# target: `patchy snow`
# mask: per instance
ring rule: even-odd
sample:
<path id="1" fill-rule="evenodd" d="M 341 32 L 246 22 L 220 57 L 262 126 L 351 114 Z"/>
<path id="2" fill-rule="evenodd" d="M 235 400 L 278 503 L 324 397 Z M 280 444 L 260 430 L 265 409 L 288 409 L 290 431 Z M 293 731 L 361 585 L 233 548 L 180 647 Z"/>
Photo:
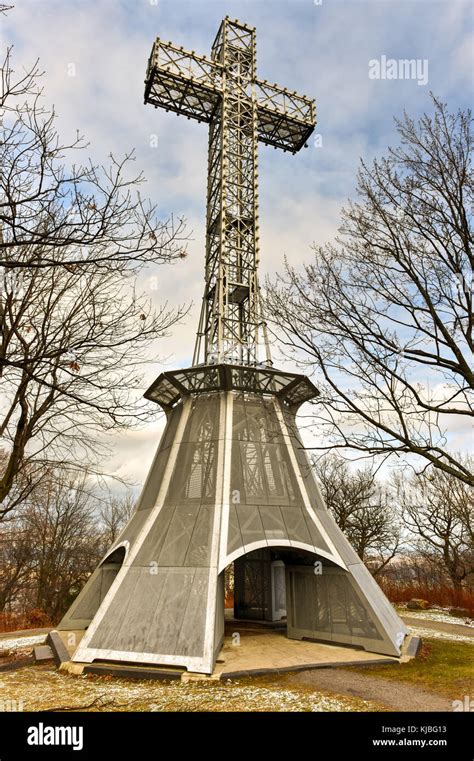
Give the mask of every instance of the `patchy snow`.
<path id="1" fill-rule="evenodd" d="M 450 632 L 421 627 L 415 626 L 417 627 L 409 627 L 410 630 L 414 635 L 424 637 L 459 642 L 474 645 L 474 637 L 470 636 L 466 636 Z"/>
<path id="2" fill-rule="evenodd" d="M 0 638 L 0 652 L 3 650 L 16 650 L 28 648 L 44 642 L 46 637 L 45 633 L 40 635 L 28 636 L 24 636 L 8 639 Z"/>
<path id="3" fill-rule="evenodd" d="M 446 610 L 442 609 L 414 610 L 403 608 L 401 612 L 408 617 L 417 618 L 428 621 L 436 621 L 442 623 L 464 625 L 474 627 L 474 619 L 451 616 Z"/>
<path id="4" fill-rule="evenodd" d="M 223 682 L 200 681 L 194 682 L 132 682 L 101 677 L 73 676 L 58 671 L 29 667 L 0 676 L 0 691 L 11 700 L 22 700 L 26 711 L 49 710 L 115 711 L 196 712 L 250 711 L 255 712 L 277 711 L 306 712 L 374 711 L 379 709 L 377 703 L 356 697 L 335 695 L 313 690 L 280 689 L 272 683 L 263 686 L 248 680 L 227 680 Z"/>

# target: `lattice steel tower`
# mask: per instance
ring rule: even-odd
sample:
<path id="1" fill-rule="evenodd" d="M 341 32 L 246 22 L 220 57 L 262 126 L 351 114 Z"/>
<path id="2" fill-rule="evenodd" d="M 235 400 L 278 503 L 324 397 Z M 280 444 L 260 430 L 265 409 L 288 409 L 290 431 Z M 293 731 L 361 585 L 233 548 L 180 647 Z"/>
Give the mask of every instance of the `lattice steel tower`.
<path id="1" fill-rule="evenodd" d="M 221 24 L 209 59 L 157 39 L 153 47 L 146 75 L 145 102 L 209 123 L 209 157 L 207 203 L 205 292 L 192 367 L 162 373 L 144 395 L 165 410 L 168 421 L 135 512 L 59 625 L 60 631 L 85 631 L 72 660 L 79 663 L 140 664 L 211 673 L 224 641 L 224 572 L 233 563 L 235 573 L 234 618 L 273 620 L 287 616 L 287 637 L 319 639 L 351 645 L 397 657 L 407 630 L 326 509 L 296 427 L 295 417 L 300 405 L 319 394 L 306 376 L 272 368 L 261 310 L 257 272 L 258 256 L 257 146 L 259 141 L 295 153 L 304 145 L 315 125 L 314 101 L 256 78 L 255 29 L 227 18 Z M 260 362 L 259 346 L 265 344 L 265 361 Z M 315 576 L 316 564 L 323 572 Z"/>
<path id="2" fill-rule="evenodd" d="M 210 60 L 157 39 L 152 50 L 146 77 L 145 102 L 209 124 L 205 289 L 193 363 L 235 362 L 252 365 L 259 362 L 259 344 L 264 343 L 266 363 L 272 364 L 260 302 L 258 278 L 259 251 L 257 150 L 259 141 L 295 153 L 304 145 L 315 126 L 315 108 L 313 100 L 256 78 L 256 29 L 225 17 L 214 41 Z"/>

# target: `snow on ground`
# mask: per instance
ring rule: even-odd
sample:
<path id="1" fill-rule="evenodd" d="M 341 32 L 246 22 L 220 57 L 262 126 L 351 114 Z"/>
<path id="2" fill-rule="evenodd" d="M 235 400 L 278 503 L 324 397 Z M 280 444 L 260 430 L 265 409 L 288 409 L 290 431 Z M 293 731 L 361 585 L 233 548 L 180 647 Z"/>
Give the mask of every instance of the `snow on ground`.
<path id="1" fill-rule="evenodd" d="M 41 633 L 40 635 L 28 636 L 24 636 L 8 639 L 0 638 L 0 652 L 3 650 L 18 650 L 32 647 L 45 641 L 46 635 Z"/>
<path id="2" fill-rule="evenodd" d="M 405 608 L 401 609 L 402 615 L 406 615 L 408 617 L 417 618 L 429 621 L 429 620 L 443 623 L 465 625 L 474 627 L 474 619 L 451 616 L 445 609 L 412 610 Z"/>
<path id="3" fill-rule="evenodd" d="M 466 636 L 446 631 L 437 630 L 418 626 L 414 627 L 409 626 L 410 632 L 417 636 L 465 643 L 474 645 L 474 638 L 471 636 Z"/>
<path id="4" fill-rule="evenodd" d="M 356 697 L 329 695 L 311 689 L 305 690 L 280 689 L 272 683 L 265 685 L 253 683 L 249 680 L 227 680 L 223 682 L 202 681 L 183 683 L 178 681 L 169 683 L 132 682 L 119 679 L 112 680 L 101 677 L 79 677 L 48 669 L 28 667 L 17 671 L 2 674 L 0 680 L 0 693 L 11 700 L 22 701 L 25 711 L 52 710 L 131 711 L 183 711 L 187 712 L 210 711 L 214 712 L 241 711 L 261 712 L 272 711 L 310 712 L 371 711 L 379 710 L 377 703 Z"/>

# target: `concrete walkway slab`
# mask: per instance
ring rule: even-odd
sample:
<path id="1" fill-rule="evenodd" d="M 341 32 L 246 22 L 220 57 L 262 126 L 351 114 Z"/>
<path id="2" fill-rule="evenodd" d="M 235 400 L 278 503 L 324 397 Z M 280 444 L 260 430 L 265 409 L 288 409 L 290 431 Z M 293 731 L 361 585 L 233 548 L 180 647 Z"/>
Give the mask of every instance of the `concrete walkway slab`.
<path id="1" fill-rule="evenodd" d="M 226 636 L 213 674 L 222 678 L 231 678 L 244 675 L 303 670 L 313 668 L 398 662 L 398 659 L 351 648 L 329 644 L 288 639 L 285 632 L 254 629 L 235 630 L 239 636 L 232 635 Z"/>

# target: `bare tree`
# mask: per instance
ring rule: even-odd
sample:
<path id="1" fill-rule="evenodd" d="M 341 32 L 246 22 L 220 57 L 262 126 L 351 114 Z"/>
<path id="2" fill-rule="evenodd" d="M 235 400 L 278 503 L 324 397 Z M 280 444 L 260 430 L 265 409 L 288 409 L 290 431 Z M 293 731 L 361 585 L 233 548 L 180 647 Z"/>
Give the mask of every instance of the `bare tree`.
<path id="1" fill-rule="evenodd" d="M 86 472 L 79 473 L 62 468 L 43 470 L 41 482 L 23 502 L 13 518 L 4 521 L 0 527 L 0 612 L 8 608 L 28 615 L 33 609 L 51 620 L 58 620 L 82 587 L 106 551 L 116 539 L 135 508 L 134 502 L 130 495 L 120 498 L 111 496 L 104 498 Z"/>
<path id="2" fill-rule="evenodd" d="M 34 607 L 43 611 L 53 620 L 60 618 L 94 569 L 101 555 L 101 542 L 96 513 L 97 503 L 88 483 L 87 472 L 80 476 L 62 470 L 46 471 L 40 488 L 35 489 L 22 511 L 21 520 L 23 530 L 28 538 L 32 552 L 30 567 L 30 577 L 34 590 Z"/>
<path id="3" fill-rule="evenodd" d="M 403 512 L 404 524 L 414 538 L 416 549 L 428 561 L 441 562 L 449 576 L 455 590 L 461 589 L 464 581 L 474 572 L 474 507 L 470 487 L 461 480 L 450 474 L 439 470 L 434 470 L 406 479 L 402 473 L 395 474 L 395 487 Z M 465 458 L 465 465 L 472 468 L 472 458 Z"/>
<path id="4" fill-rule="evenodd" d="M 31 572 L 33 556 L 33 550 L 29 535 L 19 518 L 0 525 L 0 612 L 4 611 L 6 607 L 16 600 L 21 590 L 31 586 Z"/>
<path id="5" fill-rule="evenodd" d="M 99 433 L 134 426 L 147 419 L 151 411 L 140 403 L 143 368 L 150 362 L 149 349 L 152 341 L 166 333 L 183 312 L 164 307 L 156 313 L 145 298 L 136 294 L 133 283 L 128 283 L 123 274 L 112 272 L 70 272 L 62 268 L 52 267 L 46 270 L 24 271 L 21 291 L 12 283 L 4 292 L 1 301 L 3 320 L 0 338 L 0 356 L 3 360 L 3 369 L 0 374 L 3 402 L 0 408 L 0 437 L 8 455 L 0 482 L 0 516 L 11 510 L 16 500 L 4 502 L 11 493 L 17 479 L 35 475 L 33 463 L 85 462 L 97 460 L 105 444 Z"/>
<path id="6" fill-rule="evenodd" d="M 374 575 L 380 572 L 396 555 L 400 544 L 400 533 L 397 519 L 389 493 L 377 482 L 375 474 L 369 466 L 352 471 L 347 461 L 334 454 L 330 454 L 314 463 L 315 471 L 321 486 L 324 499 L 328 508 L 334 516 L 338 525 L 348 538 L 360 558 L 367 564 Z"/>
<path id="7" fill-rule="evenodd" d="M 115 542 L 123 528 L 131 517 L 135 509 L 136 505 L 132 496 L 128 494 L 121 498 L 112 496 L 103 503 L 100 508 L 99 513 L 101 528 L 101 534 L 104 552 Z"/>
<path id="8" fill-rule="evenodd" d="M 471 111 L 450 113 L 445 105 L 434 99 L 434 115 L 424 115 L 417 123 L 407 115 L 397 125 L 401 144 L 371 166 L 362 163 L 358 176 L 358 198 L 343 211 L 343 225 L 335 245 L 316 248 L 314 260 L 298 271 L 287 262 L 286 273 L 268 288 L 267 308 L 283 339 L 284 352 L 316 372 L 322 392 L 317 403 L 318 423 L 323 427 L 324 447 L 349 448 L 368 455 L 413 454 L 423 465 L 431 465 L 472 485 L 474 478 L 463 462 L 448 450 L 445 429 L 473 415 L 472 326 L 472 240 L 473 196 Z"/>
<path id="9" fill-rule="evenodd" d="M 164 336 L 184 312 L 183 308 L 152 307 L 148 299 L 137 291 L 136 277 L 146 262 L 165 263 L 184 257 L 180 229 L 157 219 L 154 208 L 146 205 L 139 193 L 142 175 L 125 178 L 131 155 L 118 162 L 111 157 L 111 167 L 79 167 L 73 158 L 82 141 L 63 145 L 55 129 L 55 115 L 42 106 L 38 64 L 14 78 L 8 50 L 2 71 L 0 165 L 0 248 L 6 273 L 0 283 L 0 384 L 0 445 L 3 452 L 0 482 L 0 520 L 20 504 L 41 479 L 42 469 L 62 464 L 92 467 L 106 452 L 104 433 L 141 423 L 152 413 L 140 403 L 144 367 L 151 361 L 150 350 L 157 338 Z"/>
<path id="10" fill-rule="evenodd" d="M 110 153 L 108 165 L 96 165 L 86 160 L 81 163 L 81 155 L 87 146 L 79 132 L 71 143 L 63 143 L 56 129 L 56 114 L 45 106 L 38 61 L 17 75 L 12 66 L 12 47 L 6 51 L 1 70 L 0 95 L 0 167 L 0 266 L 8 272 L 36 268 L 48 268 L 53 265 L 84 270 L 90 268 L 116 271 L 138 269 L 145 264 L 171 262 L 186 255 L 183 220 L 160 220 L 153 205 L 141 197 L 140 188 L 145 180 L 143 173 L 132 173 L 133 151 L 118 160 Z"/>

